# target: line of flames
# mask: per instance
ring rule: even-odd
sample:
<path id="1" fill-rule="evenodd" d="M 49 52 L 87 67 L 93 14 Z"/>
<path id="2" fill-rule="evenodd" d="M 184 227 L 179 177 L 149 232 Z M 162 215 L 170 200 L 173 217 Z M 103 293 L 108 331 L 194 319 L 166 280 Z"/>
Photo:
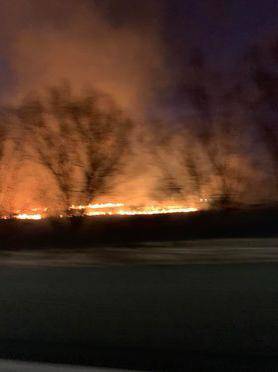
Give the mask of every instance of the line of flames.
<path id="1" fill-rule="evenodd" d="M 177 205 L 161 206 L 152 205 L 150 206 L 136 207 L 134 208 L 127 206 L 123 203 L 96 203 L 98 204 L 80 205 L 72 205 L 69 209 L 69 214 L 60 215 L 60 218 L 76 215 L 77 213 L 82 212 L 82 215 L 89 216 L 111 216 L 116 215 L 125 216 L 148 215 L 159 215 L 163 214 L 184 213 L 195 212 L 199 209 L 192 207 L 186 207 Z M 39 209 L 41 208 L 33 208 L 29 212 L 25 211 L 23 212 L 19 210 L 12 216 L 4 216 L 0 217 L 0 218 L 4 219 L 8 219 L 13 218 L 23 220 L 40 220 L 48 217 L 48 208 Z"/>

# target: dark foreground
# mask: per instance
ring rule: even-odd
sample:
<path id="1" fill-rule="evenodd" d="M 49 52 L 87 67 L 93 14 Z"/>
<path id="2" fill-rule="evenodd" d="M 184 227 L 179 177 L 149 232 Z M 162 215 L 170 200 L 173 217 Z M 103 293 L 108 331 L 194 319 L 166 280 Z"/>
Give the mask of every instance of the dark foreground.
<path id="1" fill-rule="evenodd" d="M 158 266 L 131 266 L 75 268 L 56 268 L 52 267 L 34 268 L 2 267 L 0 271 L 0 358 L 31 360 L 124 368 L 159 370 L 231 370 L 278 370 L 278 264 L 270 263 L 232 263 L 226 264 L 213 264 Z"/>
<path id="2" fill-rule="evenodd" d="M 151 242 L 180 241 L 196 239 L 229 238 L 249 238 L 278 237 L 277 223 L 278 219 L 278 206 L 271 207 L 227 210 L 212 210 L 181 214 L 146 216 L 118 216 L 78 217 L 58 219 L 52 218 L 38 221 L 0 220 L 0 229 L 1 249 L 20 249 L 24 248 L 37 250 L 41 248 L 58 248 L 63 247 L 76 249 L 76 247 L 88 247 L 104 245 L 116 246 L 136 244 L 147 241 Z"/>

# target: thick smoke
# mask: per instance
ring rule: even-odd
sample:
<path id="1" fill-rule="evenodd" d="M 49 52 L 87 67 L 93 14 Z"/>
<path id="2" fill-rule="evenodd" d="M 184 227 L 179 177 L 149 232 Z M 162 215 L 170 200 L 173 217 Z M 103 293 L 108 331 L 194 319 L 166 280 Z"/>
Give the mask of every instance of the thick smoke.
<path id="1" fill-rule="evenodd" d="M 70 86 L 75 95 L 84 95 L 92 87 L 101 93 L 109 94 L 120 107 L 143 126 L 146 119 L 146 114 L 150 109 L 156 91 L 166 83 L 163 42 L 160 37 L 158 25 L 149 10 L 149 6 L 139 6 L 135 18 L 121 19 L 111 8 L 111 2 L 63 0 L 59 1 L 29 0 L 15 1 L 3 0 L 0 5 L 1 40 L 0 46 L 3 57 L 2 62 L 11 78 L 6 80 L 5 89 L 1 89 L 0 95 L 3 103 L 19 105 L 26 96 L 43 96 L 49 87 L 60 86 L 65 80 Z M 20 199 L 27 200 L 31 198 L 31 205 L 42 187 L 40 180 L 31 176 L 33 164 L 28 160 L 20 164 L 20 172 L 16 172 L 18 180 L 10 175 L 6 179 L 5 184 L 13 185 L 12 192 L 15 205 L 22 206 L 14 200 Z M 9 174 L 13 166 L 9 159 L 5 158 L 4 163 L 8 164 Z M 160 6 L 153 3 L 151 9 L 158 14 Z M 126 158 L 126 168 L 130 168 L 129 164 L 133 157 Z M 141 177 L 140 169 L 137 169 L 134 176 Z M 34 192 L 26 198 L 29 189 Z M 127 12 L 135 11 L 134 5 Z M 56 194 L 50 182 L 50 190 Z M 31 146 L 28 139 L 26 146 Z M 117 9 L 121 8 L 120 1 Z"/>
<path id="2" fill-rule="evenodd" d="M 4 96 L 13 99 L 21 97 L 30 91 L 37 91 L 56 84 L 65 79 L 70 82 L 75 91 L 91 86 L 112 95 L 117 102 L 127 110 L 141 112 L 151 101 L 154 92 L 165 79 L 163 55 L 163 44 L 159 35 L 157 23 L 151 19 L 147 23 L 149 15 L 142 14 L 143 22 L 114 21 L 105 6 L 105 2 L 62 0 L 58 1 L 30 0 L 15 1 L 3 0 L 0 5 L 1 37 L 2 53 L 13 75 L 13 79 L 8 90 L 4 92 Z"/>
<path id="3" fill-rule="evenodd" d="M 163 2 L 134 0 L 128 6 L 126 1 L 52 0 L 2 0 L 0 4 L 0 32 L 1 70 L 4 76 L 0 94 L 2 104 L 0 142 L 0 208 L 8 210 L 27 209 L 38 206 L 61 210 L 73 203 L 87 203 L 91 200 L 100 201 L 123 201 L 133 205 L 178 202 L 194 206 L 209 201 L 213 204 L 228 205 L 232 202 L 259 202 L 277 197 L 277 129 L 262 122 L 266 111 L 275 112 L 272 102 L 277 100 L 277 87 L 271 87 L 272 75 L 265 76 L 267 70 L 258 56 L 245 64 L 241 71 L 231 78 L 222 77 L 207 66 L 199 52 L 188 53 L 188 58 L 182 66 L 174 66 L 161 29 L 163 22 Z M 168 111 L 163 107 L 167 96 L 178 102 Z"/>

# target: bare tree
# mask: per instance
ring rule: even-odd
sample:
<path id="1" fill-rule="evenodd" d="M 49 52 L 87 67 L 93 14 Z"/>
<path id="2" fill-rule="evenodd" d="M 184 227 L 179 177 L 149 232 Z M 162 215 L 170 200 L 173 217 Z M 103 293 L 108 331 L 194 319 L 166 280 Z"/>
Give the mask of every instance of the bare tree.
<path id="1" fill-rule="evenodd" d="M 47 171 L 55 181 L 63 201 L 64 208 L 68 209 L 73 200 L 78 200 L 82 203 L 88 203 L 100 193 L 104 191 L 108 178 L 117 170 L 121 157 L 126 150 L 127 144 L 127 133 L 131 126 L 130 120 L 126 119 L 122 113 L 110 99 L 106 98 L 95 92 L 78 96 L 73 96 L 68 85 L 51 88 L 47 97 L 43 99 L 27 99 L 17 112 L 31 139 L 34 160 L 39 162 Z"/>
<path id="2" fill-rule="evenodd" d="M 4 114 L 0 113 L 0 163 L 2 159 L 4 154 L 4 146 L 6 138 L 6 131 L 7 131 L 5 127 L 5 123 L 3 119 L 3 115 Z"/>
<path id="3" fill-rule="evenodd" d="M 1 202 L 3 199 L 3 161 L 4 151 L 4 147 L 6 136 L 6 131 L 4 117 L 3 112 L 1 112 L 0 117 L 1 118 L 0 121 L 0 170 L 1 168 L 0 175 L 0 186 Z M 0 208 L 3 209 L 3 206 L 1 205 L 0 204 Z"/>
<path id="4" fill-rule="evenodd" d="M 24 157 L 22 143 L 22 138 L 14 116 L 12 110 L 3 107 L 0 112 L 0 195 L 1 193 L 0 209 L 6 213 L 12 214 L 12 205 L 14 190 L 17 185 L 17 177 L 18 171 L 22 165 L 23 159 Z M 7 147 L 9 148 L 7 152 Z"/>
<path id="5" fill-rule="evenodd" d="M 186 79 L 183 85 L 183 92 L 185 96 L 187 104 L 189 103 L 193 109 L 193 117 L 185 120 L 189 125 L 191 130 L 195 135 L 203 151 L 210 166 L 212 174 L 219 180 L 219 186 L 217 195 L 215 195 L 215 200 L 220 207 L 225 207 L 234 202 L 235 192 L 234 185 L 238 182 L 243 182 L 243 176 L 238 174 L 230 165 L 230 157 L 240 151 L 237 145 L 237 139 L 241 134 L 241 129 L 236 120 L 231 120 L 234 113 L 234 102 L 227 79 L 219 74 L 215 74 L 206 63 L 200 51 L 195 50 L 192 55 L 187 68 L 186 75 Z M 201 177 L 198 165 L 193 158 L 187 157 L 186 165 L 189 173 L 195 182 L 195 187 L 200 189 L 200 183 L 205 182 L 205 177 Z"/>
<path id="6" fill-rule="evenodd" d="M 260 138 L 266 149 L 272 162 L 273 168 L 273 174 L 276 186 L 276 192 L 278 192 L 278 68 L 278 37 L 273 41 L 260 45 L 255 46 L 249 51 L 245 60 L 244 73 L 241 77 L 239 84 L 240 88 L 240 92 L 239 99 L 245 111 L 247 119 L 251 122 L 256 129 Z"/>
<path id="7" fill-rule="evenodd" d="M 110 97 L 98 94 L 97 92 L 91 91 L 88 96 L 84 97 L 77 101 L 71 101 L 67 108 L 67 115 L 74 125 L 75 130 L 78 136 L 78 140 L 82 148 L 79 159 L 79 163 L 83 170 L 84 177 L 81 192 L 83 202 L 87 203 L 100 193 L 105 192 L 108 178 L 113 176 L 120 169 L 121 161 L 128 150 L 129 143 L 128 136 L 132 126 L 131 120 L 127 119 L 121 111 L 115 104 Z"/>

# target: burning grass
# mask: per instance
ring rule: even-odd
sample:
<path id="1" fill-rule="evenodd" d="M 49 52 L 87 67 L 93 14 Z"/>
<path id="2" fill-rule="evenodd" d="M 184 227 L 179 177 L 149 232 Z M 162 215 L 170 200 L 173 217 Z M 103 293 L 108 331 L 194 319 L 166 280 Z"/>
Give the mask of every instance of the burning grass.
<path id="1" fill-rule="evenodd" d="M 62 218 L 78 216 L 115 216 L 120 215 L 118 216 L 155 215 L 196 212 L 198 209 L 194 207 L 188 207 L 181 205 L 174 204 L 172 205 L 156 205 L 134 206 L 133 207 L 120 202 L 116 203 L 109 202 L 107 203 L 100 203 L 84 205 L 72 205 L 68 210 L 63 213 L 58 215 L 59 218 Z M 41 220 L 50 216 L 47 208 L 33 208 L 25 211 L 18 210 L 14 213 L 1 215 L 1 219 L 13 219 L 13 218 L 21 220 Z"/>
<path id="2" fill-rule="evenodd" d="M 222 210 L 211 209 L 194 212 L 161 213 L 155 214 L 135 214 L 131 215 L 111 214 L 98 214 L 94 216 L 78 215 L 68 215 L 64 218 L 48 215 L 46 211 L 44 216 L 40 216 L 38 221 L 23 215 L 24 219 L 12 218 L 3 219 L 0 224 L 1 250 L 14 250 L 31 249 L 38 250 L 42 249 L 49 250 L 64 248 L 72 250 L 77 250 L 81 248 L 104 247 L 136 247 L 141 242 L 152 244 L 156 242 L 173 242 L 198 239 L 236 238 L 234 237 L 245 238 L 277 237 L 277 226 L 278 208 L 246 209 Z M 95 212 L 102 212 L 97 207 Z"/>

